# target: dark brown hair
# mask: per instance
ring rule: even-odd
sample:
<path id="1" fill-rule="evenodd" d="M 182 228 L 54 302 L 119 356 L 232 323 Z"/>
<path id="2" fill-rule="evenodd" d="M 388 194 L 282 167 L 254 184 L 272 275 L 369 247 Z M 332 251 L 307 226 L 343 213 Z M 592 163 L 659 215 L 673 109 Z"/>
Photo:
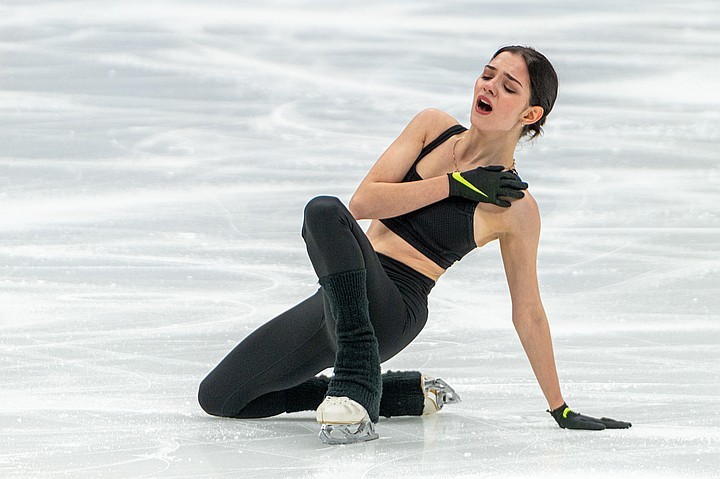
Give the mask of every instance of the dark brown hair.
<path id="1" fill-rule="evenodd" d="M 530 106 L 539 106 L 543 108 L 544 112 L 542 117 L 536 122 L 530 125 L 524 125 L 521 137 L 529 135 L 530 139 L 534 139 L 542 133 L 542 126 L 545 122 L 554 105 L 558 91 L 558 77 L 552 65 L 546 57 L 541 53 L 530 47 L 512 45 L 503 47 L 493 55 L 493 59 L 503 52 L 507 52 L 520 55 L 522 56 L 527 66 L 530 80 Z"/>

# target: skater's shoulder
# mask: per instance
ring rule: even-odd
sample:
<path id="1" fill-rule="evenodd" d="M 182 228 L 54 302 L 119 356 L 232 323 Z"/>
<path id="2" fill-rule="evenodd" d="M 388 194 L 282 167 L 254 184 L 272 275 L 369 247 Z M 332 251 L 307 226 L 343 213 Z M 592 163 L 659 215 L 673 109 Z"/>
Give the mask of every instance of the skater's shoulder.
<path id="1" fill-rule="evenodd" d="M 500 232 L 500 237 L 505 236 L 529 236 L 533 237 L 539 235 L 541 223 L 539 208 L 535 199 L 529 191 L 525 190 L 523 198 L 512 201 L 512 205 L 500 214 L 501 220 L 498 229 Z"/>
<path id="2" fill-rule="evenodd" d="M 411 132 L 418 136 L 424 146 L 435 140 L 450 129 L 459 126 L 458 120 L 446 112 L 435 108 L 429 108 L 419 112 L 410 122 L 405 131 Z"/>

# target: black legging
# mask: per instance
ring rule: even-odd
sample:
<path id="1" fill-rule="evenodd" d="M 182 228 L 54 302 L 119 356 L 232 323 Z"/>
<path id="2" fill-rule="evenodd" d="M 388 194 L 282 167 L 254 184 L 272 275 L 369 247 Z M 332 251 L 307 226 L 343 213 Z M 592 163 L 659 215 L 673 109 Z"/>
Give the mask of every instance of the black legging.
<path id="1" fill-rule="evenodd" d="M 260 327 L 233 349 L 208 375 L 201 383 L 198 397 L 202 408 L 211 415 L 244 418 L 270 417 L 288 411 L 288 391 L 313 377 L 321 371 L 334 365 L 336 351 L 335 324 L 321 288 L 314 295 Z M 367 289 L 370 317 L 378 342 L 381 361 L 385 361 L 398 353 L 418 335 L 427 321 L 427 296 L 434 285 L 434 281 L 392 258 L 376 253 L 359 225 L 344 205 L 335 197 L 321 196 L 313 199 L 306 205 L 302 233 L 312 263 L 318 277 L 365 268 L 367 272 Z M 298 410 L 290 404 L 290 410 Z"/>

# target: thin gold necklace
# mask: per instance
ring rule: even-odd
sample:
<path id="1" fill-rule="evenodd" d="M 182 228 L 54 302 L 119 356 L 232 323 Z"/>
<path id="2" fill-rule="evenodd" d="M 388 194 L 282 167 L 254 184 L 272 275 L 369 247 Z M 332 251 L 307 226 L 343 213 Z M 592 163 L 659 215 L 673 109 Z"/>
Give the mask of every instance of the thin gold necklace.
<path id="1" fill-rule="evenodd" d="M 458 166 L 455 154 L 455 149 L 458 142 L 464 138 L 464 136 L 462 136 L 458 138 L 453 145 L 452 150 L 452 157 L 454 162 L 455 170 L 453 171 L 458 172 L 459 172 Z"/>

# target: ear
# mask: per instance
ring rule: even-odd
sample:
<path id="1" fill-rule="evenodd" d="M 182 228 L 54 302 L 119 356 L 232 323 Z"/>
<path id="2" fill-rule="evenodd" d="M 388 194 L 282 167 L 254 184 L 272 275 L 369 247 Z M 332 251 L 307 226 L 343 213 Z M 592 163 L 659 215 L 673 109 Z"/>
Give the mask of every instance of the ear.
<path id="1" fill-rule="evenodd" d="M 535 123 L 541 119 L 544 113 L 544 109 L 539 106 L 532 106 L 527 109 L 522 116 L 521 121 L 524 125 L 529 125 Z"/>

